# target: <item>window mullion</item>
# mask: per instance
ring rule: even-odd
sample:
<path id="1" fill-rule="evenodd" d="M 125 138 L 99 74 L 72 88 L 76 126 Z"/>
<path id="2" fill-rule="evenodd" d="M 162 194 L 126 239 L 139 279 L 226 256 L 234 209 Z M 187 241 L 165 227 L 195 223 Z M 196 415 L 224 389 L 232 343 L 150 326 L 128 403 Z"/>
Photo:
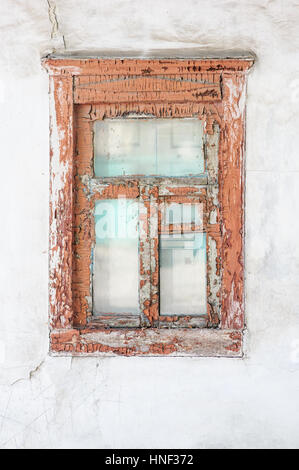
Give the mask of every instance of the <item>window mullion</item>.
<path id="1" fill-rule="evenodd" d="M 140 195 L 139 204 L 139 254 L 140 258 L 139 277 L 139 299 L 141 315 L 141 325 L 145 327 L 150 326 L 152 322 L 150 309 L 151 305 L 151 249 L 150 228 L 149 224 L 150 216 L 150 201 L 149 186 L 141 181 L 139 191 Z"/>
<path id="2" fill-rule="evenodd" d="M 150 191 L 150 209 L 151 207 L 149 224 L 150 232 L 150 237 L 151 249 L 150 251 L 151 257 L 150 261 L 151 265 L 151 312 L 152 322 L 154 326 L 158 326 L 159 318 L 159 233 L 158 229 L 159 223 L 159 186 L 153 186 Z"/>

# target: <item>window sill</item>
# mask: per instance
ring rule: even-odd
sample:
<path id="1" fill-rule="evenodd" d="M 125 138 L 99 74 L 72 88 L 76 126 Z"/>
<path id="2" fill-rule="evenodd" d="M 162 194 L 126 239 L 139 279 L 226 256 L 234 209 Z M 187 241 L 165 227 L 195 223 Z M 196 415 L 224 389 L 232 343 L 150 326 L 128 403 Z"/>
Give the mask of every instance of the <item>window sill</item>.
<path id="1" fill-rule="evenodd" d="M 242 357 L 243 332 L 239 330 L 201 329 L 158 329 L 154 328 L 138 329 L 99 329 L 86 328 L 82 329 L 53 330 L 50 338 L 51 342 L 50 351 L 51 355 L 70 356 L 93 356 L 163 356 L 184 357 L 188 356 L 221 357 Z"/>

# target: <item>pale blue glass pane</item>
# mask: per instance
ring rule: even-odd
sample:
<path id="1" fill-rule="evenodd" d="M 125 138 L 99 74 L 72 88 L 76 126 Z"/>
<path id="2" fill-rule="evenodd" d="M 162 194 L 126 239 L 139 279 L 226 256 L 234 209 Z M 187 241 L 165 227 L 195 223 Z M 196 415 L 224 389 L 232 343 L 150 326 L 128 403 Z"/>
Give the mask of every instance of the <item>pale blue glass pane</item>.
<path id="1" fill-rule="evenodd" d="M 121 120 L 112 120 L 96 121 L 94 131 L 95 171 L 95 176 L 102 177 L 108 177 L 138 174 L 155 174 L 155 154 L 156 143 L 155 126 L 152 120 L 146 121 L 133 119 Z"/>
<path id="2" fill-rule="evenodd" d="M 157 122 L 157 158 L 158 162 L 157 175 L 166 175 L 171 177 L 180 176 L 187 176 L 204 172 L 203 143 L 203 129 L 201 121 L 197 119 L 159 119 Z"/>
<path id="3" fill-rule="evenodd" d="M 93 305 L 94 315 L 106 313 L 122 313 L 139 314 L 138 283 L 139 262 L 138 247 L 138 202 L 134 200 L 123 199 L 113 200 L 97 201 L 95 205 L 95 211 L 94 215 L 96 240 L 94 251 L 93 280 Z"/>
<path id="4" fill-rule="evenodd" d="M 202 122 L 198 119 L 119 119 L 96 121 L 94 129 L 94 168 L 96 177 L 107 177 L 133 175 L 182 176 L 196 175 L 204 172 L 203 139 L 203 129 Z"/>
<path id="5" fill-rule="evenodd" d="M 193 315 L 206 314 L 206 233 L 160 235 L 160 314 L 165 315 L 174 315 L 179 314 Z"/>

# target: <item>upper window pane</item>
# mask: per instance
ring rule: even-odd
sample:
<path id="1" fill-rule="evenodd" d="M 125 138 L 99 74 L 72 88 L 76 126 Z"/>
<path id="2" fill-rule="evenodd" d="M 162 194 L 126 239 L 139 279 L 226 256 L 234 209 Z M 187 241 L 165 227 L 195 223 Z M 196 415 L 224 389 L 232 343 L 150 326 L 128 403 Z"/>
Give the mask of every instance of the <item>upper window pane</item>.
<path id="1" fill-rule="evenodd" d="M 95 122 L 94 133 L 94 168 L 96 177 L 107 177 L 136 175 L 155 176 L 168 176 L 173 177 L 197 175 L 204 172 L 203 131 L 203 123 L 198 119 L 155 119 L 131 118 L 129 119 L 110 119 Z"/>

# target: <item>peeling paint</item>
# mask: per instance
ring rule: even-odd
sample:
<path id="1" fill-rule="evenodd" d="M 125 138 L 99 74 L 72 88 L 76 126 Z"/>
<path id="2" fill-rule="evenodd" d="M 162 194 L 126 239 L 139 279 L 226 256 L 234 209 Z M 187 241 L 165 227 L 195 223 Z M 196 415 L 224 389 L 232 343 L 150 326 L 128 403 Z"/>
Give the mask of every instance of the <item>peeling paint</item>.
<path id="1" fill-rule="evenodd" d="M 58 331 L 54 331 L 51 335 L 52 353 L 55 354 L 59 353 L 65 355 L 81 355 L 88 354 L 109 356 L 118 355 L 133 356 L 140 355 L 157 356 L 161 355 L 180 356 L 216 356 L 241 357 L 241 344 L 242 334 L 240 331 L 201 329 L 166 329 L 146 328 L 148 329 L 116 330 L 98 330 L 97 332 L 72 330 L 70 332 Z"/>
<path id="2" fill-rule="evenodd" d="M 165 70 L 161 61 L 151 61 L 151 66 L 144 67 L 149 61 L 56 60 L 50 59 L 44 62 L 52 76 L 51 170 L 50 305 L 52 328 L 79 328 L 73 330 L 70 338 L 61 333 L 52 335 L 52 351 L 75 354 L 100 353 L 134 355 L 138 354 L 203 355 L 241 355 L 242 333 L 234 337 L 227 336 L 227 331 L 242 330 L 244 322 L 243 291 L 243 178 L 245 73 L 251 61 L 200 61 L 200 72 L 196 72 L 196 63 L 192 73 L 184 62 L 170 61 Z M 149 115 L 159 117 L 197 117 L 203 120 L 205 132 L 205 174 L 176 183 L 172 178 L 134 178 L 101 179 L 93 177 L 93 122 L 98 119 L 134 115 Z M 142 313 L 140 324 L 128 316 L 118 320 L 112 313 L 107 316 L 107 328 L 101 329 L 105 324 L 104 317 L 94 321 L 92 315 L 92 276 L 91 272 L 94 231 L 92 222 L 93 206 L 97 199 L 116 198 L 120 196 L 139 199 L 142 203 L 140 211 L 140 306 Z M 208 315 L 196 318 L 159 316 L 159 247 L 158 236 L 161 229 L 159 203 L 161 199 L 179 198 L 180 202 L 201 201 L 204 206 L 203 226 L 207 233 L 208 287 Z M 221 93 L 204 103 L 204 94 L 189 95 L 193 86 L 204 87 L 221 83 Z M 203 230 L 199 227 L 171 227 L 171 230 Z M 107 334 L 119 339 L 119 343 L 107 344 Z M 73 158 L 73 143 L 76 138 L 76 159 Z M 183 79 L 173 79 L 178 70 Z M 221 345 L 223 338 L 229 338 L 230 343 Z M 76 74 L 75 91 L 73 96 L 73 78 Z M 135 89 L 137 94 L 132 101 L 131 91 Z M 160 90 L 158 94 L 152 91 L 153 86 Z M 75 128 L 73 133 L 73 112 L 75 116 Z M 128 325 L 137 329 L 125 330 Z M 81 104 L 73 107 L 74 100 Z M 102 103 L 96 104 L 100 96 Z"/>

